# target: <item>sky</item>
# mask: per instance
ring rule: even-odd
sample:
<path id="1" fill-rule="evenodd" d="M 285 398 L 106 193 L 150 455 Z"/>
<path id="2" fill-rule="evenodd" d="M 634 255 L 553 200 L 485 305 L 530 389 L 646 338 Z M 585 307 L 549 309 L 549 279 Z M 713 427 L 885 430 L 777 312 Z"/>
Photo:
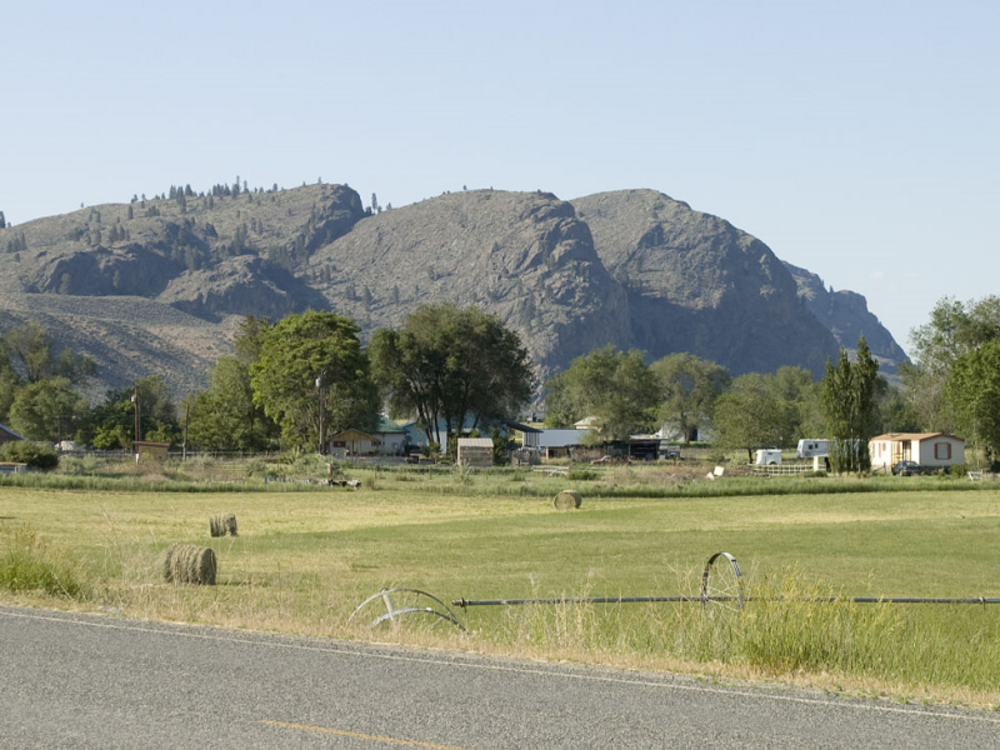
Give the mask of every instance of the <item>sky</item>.
<path id="1" fill-rule="evenodd" d="M 673 0 L 450 2 L 252 2 L 91 3 L 16 0 L 5 5 L 0 28 L 0 209 L 13 224 L 189 184 L 198 192 L 240 178 L 253 187 L 294 187 L 306 182 L 347 183 L 368 202 L 401 206 L 465 187 L 526 191 L 542 189 L 567 200 L 612 189 L 651 188 L 722 218 L 765 242 L 779 258 L 819 274 L 831 288 L 855 290 L 906 350 L 911 329 L 927 323 L 934 304 L 946 296 L 968 301 L 1000 292 L 992 215 L 1000 208 L 1000 4 L 992 1 L 718 0 L 680 3 Z"/>

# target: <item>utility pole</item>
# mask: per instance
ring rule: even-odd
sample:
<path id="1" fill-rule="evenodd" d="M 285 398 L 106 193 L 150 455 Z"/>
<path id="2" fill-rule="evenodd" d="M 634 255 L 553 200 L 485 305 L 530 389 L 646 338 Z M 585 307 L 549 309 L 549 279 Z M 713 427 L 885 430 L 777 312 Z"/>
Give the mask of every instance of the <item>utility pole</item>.
<path id="1" fill-rule="evenodd" d="M 319 409 L 319 455 L 325 455 L 325 413 L 324 384 L 323 379 L 325 375 L 325 370 L 316 379 L 315 383 L 318 391 Z"/>
<path id="2" fill-rule="evenodd" d="M 141 440 L 140 425 L 140 418 L 139 401 L 137 387 L 136 385 L 134 388 L 134 393 L 131 399 L 134 405 L 134 428 L 135 442 L 137 443 Z"/>
<path id="3" fill-rule="evenodd" d="M 182 454 L 182 461 L 187 459 L 187 446 L 188 430 L 190 418 L 190 401 L 185 402 L 185 418 L 183 435 Z"/>

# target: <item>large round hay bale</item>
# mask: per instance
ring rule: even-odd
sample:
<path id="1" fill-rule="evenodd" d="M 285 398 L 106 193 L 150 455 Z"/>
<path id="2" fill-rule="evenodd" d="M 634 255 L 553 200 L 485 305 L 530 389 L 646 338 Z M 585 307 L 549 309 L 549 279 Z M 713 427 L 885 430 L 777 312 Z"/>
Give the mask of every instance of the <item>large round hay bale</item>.
<path id="1" fill-rule="evenodd" d="M 210 533 L 212 537 L 220 537 L 228 535 L 237 536 L 237 522 L 234 514 L 231 513 L 227 514 L 220 514 L 210 517 Z"/>
<path id="2" fill-rule="evenodd" d="M 163 567 L 164 577 L 167 582 L 207 585 L 215 585 L 217 568 L 216 558 L 212 549 L 199 547 L 194 545 L 173 544 L 166 550 L 163 560 Z"/>
<path id="3" fill-rule="evenodd" d="M 582 494 L 575 490 L 563 490 L 556 495 L 554 499 L 554 506 L 560 510 L 570 510 L 580 507 L 582 500 Z"/>

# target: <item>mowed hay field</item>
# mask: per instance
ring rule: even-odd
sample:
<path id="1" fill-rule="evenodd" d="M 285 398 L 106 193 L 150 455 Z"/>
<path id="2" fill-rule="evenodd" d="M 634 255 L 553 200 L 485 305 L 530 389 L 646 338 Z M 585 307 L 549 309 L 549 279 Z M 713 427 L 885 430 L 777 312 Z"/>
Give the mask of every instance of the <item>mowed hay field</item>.
<path id="1" fill-rule="evenodd" d="M 579 509 L 557 510 L 550 497 L 489 494 L 489 478 L 409 482 L 377 481 L 358 491 L 338 488 L 297 492 L 155 492 L 0 488 L 0 598 L 9 603 L 105 612 L 110 616 L 157 619 L 328 637 L 353 638 L 655 670 L 676 670 L 724 679 L 765 679 L 810 684 L 837 692 L 997 708 L 1000 704 L 1000 605 L 860 604 L 816 602 L 825 596 L 1000 597 L 1000 493 L 986 488 L 936 490 L 932 483 L 908 485 L 911 491 L 667 498 L 588 498 L 586 483 L 577 484 L 584 498 Z M 443 600 L 539 597 L 697 595 L 705 562 L 721 549 L 738 557 L 751 598 L 741 614 L 693 603 L 591 605 L 573 604 L 453 608 L 465 632 L 435 617 L 415 615 L 368 630 L 368 623 L 384 611 L 377 604 L 348 621 L 356 606 L 383 587 L 424 589 Z M 163 581 L 163 554 L 172 543 L 211 548 L 217 561 L 216 586 L 180 585 Z M 18 555 L 49 563 L 72 586 L 50 585 L 47 592 L 11 585 L 10 561 Z M 230 512 L 236 516 L 239 536 L 211 537 L 209 518 Z"/>

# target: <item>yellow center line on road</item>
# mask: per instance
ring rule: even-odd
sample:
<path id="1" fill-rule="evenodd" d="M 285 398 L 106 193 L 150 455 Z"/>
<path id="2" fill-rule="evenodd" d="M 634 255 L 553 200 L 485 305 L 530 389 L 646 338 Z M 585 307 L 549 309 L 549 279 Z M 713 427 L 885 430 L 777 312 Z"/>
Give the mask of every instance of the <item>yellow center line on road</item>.
<path id="1" fill-rule="evenodd" d="M 458 746 L 446 745 L 367 734 L 329 728 L 276 721 L 272 720 L 263 720 L 257 723 L 271 726 L 336 735 L 390 744 L 395 744 L 414 747 L 429 748 L 436 750 L 464 750 Z"/>

